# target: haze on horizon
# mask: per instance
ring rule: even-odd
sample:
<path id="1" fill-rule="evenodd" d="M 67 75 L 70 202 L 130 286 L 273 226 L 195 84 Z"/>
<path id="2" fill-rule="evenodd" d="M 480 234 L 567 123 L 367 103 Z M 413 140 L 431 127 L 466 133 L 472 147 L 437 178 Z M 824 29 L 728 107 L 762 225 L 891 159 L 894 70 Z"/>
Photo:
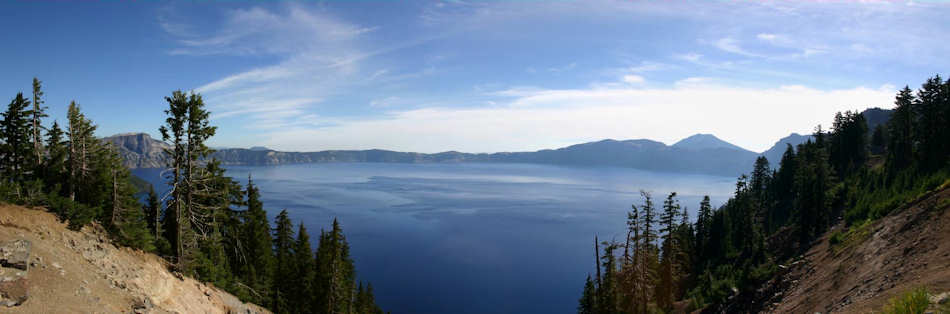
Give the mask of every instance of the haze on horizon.
<path id="1" fill-rule="evenodd" d="M 759 153 L 790 132 L 809 133 L 818 123 L 827 127 L 835 111 L 891 108 L 895 91 L 906 84 L 916 87 L 935 69 L 947 68 L 949 47 L 934 39 L 950 37 L 950 30 L 939 9 L 949 5 L 935 2 L 657 2 L 591 1 L 311 2 L 3 2 L 3 11 L 18 13 L 1 20 L 3 42 L 18 44 L 0 53 L 6 62 L 0 84 L 8 96 L 28 89 L 32 76 L 43 80 L 51 117 L 64 117 L 66 104 L 74 98 L 99 125 L 99 136 L 128 132 L 148 132 L 155 138 L 166 106 L 162 98 L 177 88 L 202 92 L 219 132 L 211 146 L 240 147 L 259 146 L 292 151 L 381 148 L 400 151 L 437 152 L 452 150 L 468 152 L 529 151 L 603 139 L 653 139 L 669 144 L 696 133 L 707 133 Z"/>

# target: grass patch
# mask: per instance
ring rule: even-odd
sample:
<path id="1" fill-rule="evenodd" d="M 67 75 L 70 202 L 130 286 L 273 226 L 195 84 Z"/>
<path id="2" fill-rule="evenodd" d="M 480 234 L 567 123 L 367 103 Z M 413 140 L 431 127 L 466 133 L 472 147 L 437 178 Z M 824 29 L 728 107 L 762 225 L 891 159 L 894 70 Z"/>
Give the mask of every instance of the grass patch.
<path id="1" fill-rule="evenodd" d="M 846 231 L 836 230 L 830 237 L 829 241 L 830 247 L 836 255 L 837 254 L 849 247 L 853 246 L 862 242 L 870 236 L 872 220 L 871 219 L 867 219 L 859 223 L 853 225 Z"/>
<path id="2" fill-rule="evenodd" d="M 934 173 L 924 175 L 909 169 L 890 177 L 880 170 L 870 170 L 850 178 L 844 184 L 849 187 L 845 197 L 845 218 L 848 223 L 852 223 L 865 219 L 878 219 L 887 215 L 896 210 L 925 196 L 930 192 L 950 187 L 950 170 L 945 169 Z"/>
<path id="3" fill-rule="evenodd" d="M 883 313 L 888 314 L 921 314 L 925 312 L 930 303 L 929 298 L 929 294 L 926 289 L 921 287 L 907 292 L 900 296 L 892 298 L 886 306 L 882 310 Z"/>

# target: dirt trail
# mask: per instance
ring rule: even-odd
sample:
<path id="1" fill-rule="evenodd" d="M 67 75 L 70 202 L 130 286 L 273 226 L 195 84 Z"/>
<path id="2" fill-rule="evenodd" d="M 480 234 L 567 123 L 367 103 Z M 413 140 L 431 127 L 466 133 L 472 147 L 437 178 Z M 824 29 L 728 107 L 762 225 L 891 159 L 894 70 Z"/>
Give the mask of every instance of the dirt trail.
<path id="1" fill-rule="evenodd" d="M 829 242 L 832 232 L 828 232 L 806 253 L 802 262 L 795 264 L 781 279 L 781 285 L 790 287 L 775 297 L 766 312 L 783 313 L 869 313 L 878 311 L 893 297 L 915 288 L 925 286 L 933 293 L 950 292 L 950 189 L 945 188 L 925 196 L 866 227 L 866 233 L 852 243 L 833 245 Z"/>
<path id="2" fill-rule="evenodd" d="M 127 248 L 118 248 L 111 243 L 100 227 L 88 226 L 79 231 L 71 231 L 53 215 L 42 210 L 0 204 L 0 240 L 24 239 L 31 242 L 32 249 L 27 277 L 29 284 L 29 298 L 24 304 L 9 308 L 0 308 L 0 312 L 9 313 L 268 313 L 256 305 L 242 303 L 232 295 L 189 278 L 179 279 L 167 270 L 165 261 L 156 256 Z"/>

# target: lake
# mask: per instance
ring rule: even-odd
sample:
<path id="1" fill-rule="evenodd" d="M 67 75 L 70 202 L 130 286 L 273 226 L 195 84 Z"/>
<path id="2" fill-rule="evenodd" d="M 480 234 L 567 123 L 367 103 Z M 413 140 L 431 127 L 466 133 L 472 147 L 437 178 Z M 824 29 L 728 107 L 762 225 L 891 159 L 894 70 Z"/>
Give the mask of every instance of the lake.
<path id="1" fill-rule="evenodd" d="M 271 219 L 282 209 L 286 209 L 295 223 L 304 222 L 314 240 L 320 229 L 328 228 L 334 218 L 338 218 L 350 244 L 359 279 L 372 282 L 378 304 L 391 313 L 574 313 L 586 275 L 594 270 L 593 239 L 595 233 L 602 240 L 623 240 L 626 215 L 632 204 L 640 204 L 639 189 L 651 191 L 658 206 L 669 192 L 676 191 L 683 206 L 688 206 L 693 219 L 702 195 L 710 195 L 715 207 L 726 200 L 734 190 L 735 178 L 653 172 L 622 168 L 588 168 L 522 164 L 408 164 L 386 163 L 324 163 L 261 167 L 229 166 L 227 174 L 246 184 L 249 173 L 260 188 L 263 202 Z M 158 170 L 137 168 L 133 173 L 153 183 L 158 181 Z"/>

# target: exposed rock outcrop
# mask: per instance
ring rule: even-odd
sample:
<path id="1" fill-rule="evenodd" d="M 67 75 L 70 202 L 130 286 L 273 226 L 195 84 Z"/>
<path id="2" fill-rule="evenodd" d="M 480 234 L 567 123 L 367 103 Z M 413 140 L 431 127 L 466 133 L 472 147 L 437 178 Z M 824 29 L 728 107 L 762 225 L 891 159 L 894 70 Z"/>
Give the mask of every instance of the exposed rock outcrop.
<path id="1" fill-rule="evenodd" d="M 170 147 L 168 144 L 151 138 L 147 133 L 125 133 L 103 138 L 103 141 L 112 144 L 122 158 L 127 168 L 157 168 L 166 166 L 164 150 Z"/>
<path id="2" fill-rule="evenodd" d="M 102 228 L 94 225 L 84 227 L 79 231 L 70 230 L 53 215 L 42 210 L 0 204 L 0 239 L 24 240 L 13 245 L 11 250 L 0 249 L 0 256 L 6 256 L 3 265 L 14 265 L 19 268 L 3 268 L 2 278 L 11 273 L 22 272 L 22 279 L 0 283 L 5 303 L 0 305 L 0 312 L 7 313 L 254 313 L 268 313 L 264 308 L 242 302 L 235 297 L 215 287 L 198 282 L 190 278 L 182 278 L 168 271 L 165 260 L 152 254 L 113 245 Z M 7 308 L 1 305 L 9 304 L 9 300 L 17 300 L 18 305 Z M 25 265 L 30 273 L 20 268 Z M 24 255 L 24 246 L 29 253 Z"/>
<path id="3" fill-rule="evenodd" d="M 31 246 L 30 242 L 22 239 L 15 240 L 0 241 L 0 307 L 8 307 L 17 306 L 26 302 L 29 296 L 28 292 L 29 282 L 27 277 L 30 265 L 30 250 Z"/>

